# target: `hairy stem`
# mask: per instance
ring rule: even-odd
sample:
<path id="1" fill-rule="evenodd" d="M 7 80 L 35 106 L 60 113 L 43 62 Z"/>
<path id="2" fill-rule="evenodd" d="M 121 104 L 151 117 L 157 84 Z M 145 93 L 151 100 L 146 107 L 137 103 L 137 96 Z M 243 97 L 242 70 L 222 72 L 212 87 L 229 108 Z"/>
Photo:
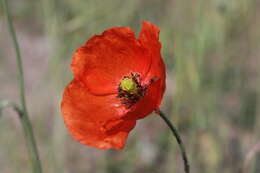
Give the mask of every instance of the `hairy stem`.
<path id="1" fill-rule="evenodd" d="M 184 169 L 185 173 L 189 173 L 190 172 L 190 168 L 189 163 L 185 149 L 184 145 L 179 134 L 177 130 L 174 126 L 170 121 L 164 114 L 161 110 L 156 110 L 155 113 L 157 114 L 163 119 L 170 129 L 175 137 L 180 148 L 184 164 Z"/>
<path id="2" fill-rule="evenodd" d="M 19 115 L 23 129 L 25 136 L 26 141 L 30 156 L 30 159 L 32 163 L 34 173 L 40 173 L 42 172 L 41 165 L 35 140 L 31 123 L 29 119 L 25 98 L 25 90 L 24 79 L 22 61 L 19 46 L 17 41 L 15 32 L 10 15 L 9 9 L 8 7 L 7 0 L 3 0 L 4 13 L 6 17 L 8 26 L 8 29 L 14 45 L 16 56 L 18 70 L 19 76 L 18 75 L 19 81 L 19 90 L 20 94 L 21 110 L 19 113 Z"/>

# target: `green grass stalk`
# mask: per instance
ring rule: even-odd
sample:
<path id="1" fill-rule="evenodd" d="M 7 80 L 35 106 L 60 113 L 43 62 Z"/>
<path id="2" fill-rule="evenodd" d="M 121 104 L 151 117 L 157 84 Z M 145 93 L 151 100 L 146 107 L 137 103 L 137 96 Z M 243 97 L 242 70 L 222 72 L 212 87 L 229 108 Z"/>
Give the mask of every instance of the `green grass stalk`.
<path id="1" fill-rule="evenodd" d="M 19 115 L 25 136 L 26 141 L 30 156 L 30 158 L 33 168 L 33 172 L 36 173 L 41 173 L 42 171 L 41 165 L 38 152 L 36 143 L 33 132 L 32 126 L 29 118 L 27 109 L 26 105 L 25 94 L 24 75 L 23 70 L 21 55 L 15 32 L 10 15 L 9 9 L 8 7 L 7 0 L 3 0 L 3 3 L 4 13 L 6 17 L 8 26 L 8 29 L 14 45 L 16 56 L 17 63 L 19 76 L 18 75 L 19 81 L 19 89 L 20 95 L 21 109 L 21 113 L 19 113 Z"/>

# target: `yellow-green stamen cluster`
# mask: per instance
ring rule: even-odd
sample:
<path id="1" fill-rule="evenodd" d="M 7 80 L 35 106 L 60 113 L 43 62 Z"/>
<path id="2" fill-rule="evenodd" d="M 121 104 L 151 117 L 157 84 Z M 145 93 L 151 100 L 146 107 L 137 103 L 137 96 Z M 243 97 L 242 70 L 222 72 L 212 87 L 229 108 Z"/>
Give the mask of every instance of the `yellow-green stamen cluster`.
<path id="1" fill-rule="evenodd" d="M 124 80 L 123 78 L 120 84 L 120 88 L 125 91 L 131 94 L 136 94 L 138 93 L 138 89 L 137 84 L 133 79 L 128 78 L 124 78 Z"/>

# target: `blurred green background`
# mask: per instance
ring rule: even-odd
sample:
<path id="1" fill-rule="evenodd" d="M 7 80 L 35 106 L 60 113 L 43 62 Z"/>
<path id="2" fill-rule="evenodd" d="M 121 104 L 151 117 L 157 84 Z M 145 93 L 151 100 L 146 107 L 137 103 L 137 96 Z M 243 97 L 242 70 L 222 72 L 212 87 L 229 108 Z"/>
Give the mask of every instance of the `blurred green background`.
<path id="1" fill-rule="evenodd" d="M 180 153 L 175 140 L 162 120 L 157 115 L 152 115 L 138 122 L 137 127 L 131 132 L 125 149 L 120 151 L 112 150 L 99 150 L 85 146 L 73 140 L 69 135 L 63 123 L 59 108 L 63 89 L 72 78 L 70 70 L 71 57 L 76 48 L 84 44 L 92 35 L 100 33 L 108 28 L 116 26 L 131 26 L 138 35 L 142 20 L 147 20 L 157 25 L 161 29 L 160 38 L 162 45 L 162 54 L 167 66 L 167 90 L 163 101 L 162 109 L 178 128 L 184 141 L 191 164 L 192 173 L 260 173 L 260 0 L 120 0 L 9 0 L 9 4 L 22 53 L 26 84 L 26 94 L 30 117 L 32 121 L 43 166 L 44 172 L 49 173 L 183 173 L 183 165 Z M 0 173 L 31 173 L 26 146 L 21 126 L 18 118 L 11 109 L 5 109 L 0 119 Z M 3 14 L 3 10 L 0 6 L 0 99 L 10 99 L 18 102 L 18 91 L 17 70 L 14 51 Z"/>

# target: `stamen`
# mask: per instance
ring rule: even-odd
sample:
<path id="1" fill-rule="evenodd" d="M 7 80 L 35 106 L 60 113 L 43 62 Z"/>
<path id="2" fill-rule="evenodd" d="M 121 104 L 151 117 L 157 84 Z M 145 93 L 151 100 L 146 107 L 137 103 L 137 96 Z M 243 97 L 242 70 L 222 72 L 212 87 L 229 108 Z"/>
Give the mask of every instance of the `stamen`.
<path id="1" fill-rule="evenodd" d="M 139 74 L 137 73 L 131 73 L 131 75 L 129 76 L 124 76 L 124 77 L 121 81 L 118 88 L 118 93 L 117 98 L 121 99 L 121 103 L 127 106 L 128 107 L 130 107 L 139 100 L 145 95 L 146 88 L 141 85 L 141 79 Z"/>
<path id="2" fill-rule="evenodd" d="M 125 91 L 131 94 L 136 94 L 138 91 L 137 84 L 135 80 L 131 79 L 126 77 L 126 78 L 123 79 L 120 84 L 120 88 Z"/>

